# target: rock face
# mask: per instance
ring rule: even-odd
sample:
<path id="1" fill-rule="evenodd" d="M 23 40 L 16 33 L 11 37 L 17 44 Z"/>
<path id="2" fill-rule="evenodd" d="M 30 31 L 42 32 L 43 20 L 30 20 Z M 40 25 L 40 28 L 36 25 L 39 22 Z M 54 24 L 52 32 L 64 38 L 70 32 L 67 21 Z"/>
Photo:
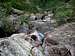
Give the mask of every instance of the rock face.
<path id="1" fill-rule="evenodd" d="M 39 49 L 35 47 L 34 49 L 31 43 L 30 43 L 31 41 L 28 41 L 31 40 L 30 36 L 26 35 L 25 33 L 13 34 L 12 36 L 8 37 L 5 38 L 5 39 L 0 38 L 0 56 L 33 56 L 33 55 L 36 56 L 39 55 L 39 56 L 44 56 L 40 48 Z M 33 51 L 33 49 L 35 50 Z M 36 55 L 33 54 L 36 54 Z M 35 52 L 35 53 L 34 52 Z M 40 52 L 40 53 L 39 53 Z"/>
<path id="2" fill-rule="evenodd" d="M 0 56 L 32 56 L 30 51 L 32 46 L 30 43 L 24 40 L 24 34 L 15 34 L 13 35 L 7 39 L 0 39 Z M 22 39 L 22 37 L 23 37 L 23 38 Z"/>
<path id="3" fill-rule="evenodd" d="M 39 31 L 43 33 L 47 31 L 53 30 L 51 29 L 52 25 L 51 26 L 50 22 L 46 22 L 38 21 L 32 21 L 33 22 L 31 22 L 33 26 L 34 24 L 34 29 L 37 28 L 38 28 Z"/>
<path id="4" fill-rule="evenodd" d="M 54 15 L 50 14 L 39 14 L 37 15 L 32 15 L 30 19 L 32 19 L 30 21 L 33 26 L 34 24 L 34 28 L 38 28 L 39 31 L 43 33 L 49 31 L 53 30 L 53 24 L 52 20 L 53 22 L 52 16 Z"/>
<path id="5" fill-rule="evenodd" d="M 44 46 L 43 44 L 44 50 L 44 52 L 45 56 L 70 56 L 75 56 L 75 23 L 68 23 L 68 24 L 61 26 L 57 28 L 56 28 L 54 32 L 48 32 L 44 41 Z M 31 51 L 33 46 L 30 44 L 26 34 L 25 33 L 21 33 L 19 34 L 14 34 L 11 36 L 7 38 L 7 37 L 3 39 L 4 38 L 0 38 L 0 56 L 33 56 Z M 44 56 L 44 55 L 39 54 L 40 56 Z"/>
<path id="6" fill-rule="evenodd" d="M 48 33 L 47 32 L 47 36 L 45 40 L 45 50 L 48 52 L 44 55 L 48 56 L 75 56 L 75 23 L 68 23 L 68 24 L 61 26 L 58 28 L 56 28 L 54 32 Z M 48 54 L 49 55 L 47 55 L 47 54 Z"/>

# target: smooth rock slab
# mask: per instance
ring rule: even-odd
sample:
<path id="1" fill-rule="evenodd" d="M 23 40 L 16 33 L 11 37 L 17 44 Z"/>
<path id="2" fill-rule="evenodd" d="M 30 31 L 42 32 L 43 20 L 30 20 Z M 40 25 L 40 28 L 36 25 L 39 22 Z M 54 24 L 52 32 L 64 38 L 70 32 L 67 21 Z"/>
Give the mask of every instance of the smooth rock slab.
<path id="1" fill-rule="evenodd" d="M 32 56 L 31 52 L 30 52 L 32 45 L 28 42 L 21 38 L 17 38 L 17 36 L 12 38 L 1 40 L 0 43 L 0 56 Z"/>

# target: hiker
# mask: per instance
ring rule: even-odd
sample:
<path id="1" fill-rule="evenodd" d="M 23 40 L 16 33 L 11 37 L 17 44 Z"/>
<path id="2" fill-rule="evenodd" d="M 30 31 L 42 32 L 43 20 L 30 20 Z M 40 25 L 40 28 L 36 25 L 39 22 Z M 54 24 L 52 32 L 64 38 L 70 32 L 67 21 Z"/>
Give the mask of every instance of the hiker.
<path id="1" fill-rule="evenodd" d="M 43 50 L 38 39 L 36 35 L 32 35 L 31 37 L 34 41 L 34 43 L 32 43 L 33 47 L 32 48 L 32 55 L 35 56 L 43 56 L 42 50 L 43 52 Z"/>
<path id="2" fill-rule="evenodd" d="M 31 35 L 32 43 L 31 43 L 33 46 L 34 47 L 41 44 L 40 43 L 38 40 L 38 39 L 36 35 Z M 38 42 L 40 44 L 35 43 Z"/>
<path id="3" fill-rule="evenodd" d="M 39 41 L 41 45 L 43 44 L 44 36 L 41 32 L 37 31 L 39 30 L 38 29 L 34 30 L 34 32 L 29 35 L 35 35 L 36 36 L 38 41 Z"/>

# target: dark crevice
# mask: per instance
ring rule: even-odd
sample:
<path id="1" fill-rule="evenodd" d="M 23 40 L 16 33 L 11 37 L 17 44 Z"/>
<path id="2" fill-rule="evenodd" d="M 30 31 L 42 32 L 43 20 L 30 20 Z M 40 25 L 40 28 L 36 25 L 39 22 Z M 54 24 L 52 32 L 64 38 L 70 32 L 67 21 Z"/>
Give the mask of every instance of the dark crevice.
<path id="1" fill-rule="evenodd" d="M 71 0 L 65 0 L 65 3 L 67 3 Z"/>
<path id="2" fill-rule="evenodd" d="M 5 32 L 4 29 L 3 30 L 0 26 L 0 38 L 3 38 L 11 36 L 13 34 L 18 32 Z"/>

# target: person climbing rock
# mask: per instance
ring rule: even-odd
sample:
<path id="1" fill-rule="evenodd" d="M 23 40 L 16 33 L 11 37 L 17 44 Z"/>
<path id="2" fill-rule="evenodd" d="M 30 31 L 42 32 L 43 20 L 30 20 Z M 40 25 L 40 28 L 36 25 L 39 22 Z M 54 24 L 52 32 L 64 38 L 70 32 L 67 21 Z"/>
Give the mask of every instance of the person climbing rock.
<path id="1" fill-rule="evenodd" d="M 33 56 L 44 56 L 43 53 L 43 49 L 41 45 L 41 43 L 38 38 L 38 35 L 37 34 L 39 33 L 31 35 L 32 40 L 33 39 L 32 43 L 33 47 L 32 48 L 32 52 Z"/>
<path id="2" fill-rule="evenodd" d="M 32 39 L 32 43 L 30 43 L 34 46 L 32 47 L 35 47 L 40 45 L 40 43 L 36 35 L 32 35 L 31 37 Z"/>
<path id="3" fill-rule="evenodd" d="M 41 31 L 40 33 L 36 27 L 36 31 L 35 29 L 34 32 L 30 34 L 31 36 L 34 35 L 36 36 L 38 41 L 39 41 L 42 46 L 44 38 L 44 34 L 41 33 Z"/>
<path id="4" fill-rule="evenodd" d="M 38 38 L 34 35 L 32 35 L 31 37 L 35 42 L 37 39 Z"/>
<path id="5" fill-rule="evenodd" d="M 39 41 L 35 35 L 32 35 L 31 37 L 34 41 L 34 43 L 32 49 L 32 55 L 35 56 L 43 56 L 43 55 L 42 51 L 44 50 L 41 50 L 42 48 Z"/>

